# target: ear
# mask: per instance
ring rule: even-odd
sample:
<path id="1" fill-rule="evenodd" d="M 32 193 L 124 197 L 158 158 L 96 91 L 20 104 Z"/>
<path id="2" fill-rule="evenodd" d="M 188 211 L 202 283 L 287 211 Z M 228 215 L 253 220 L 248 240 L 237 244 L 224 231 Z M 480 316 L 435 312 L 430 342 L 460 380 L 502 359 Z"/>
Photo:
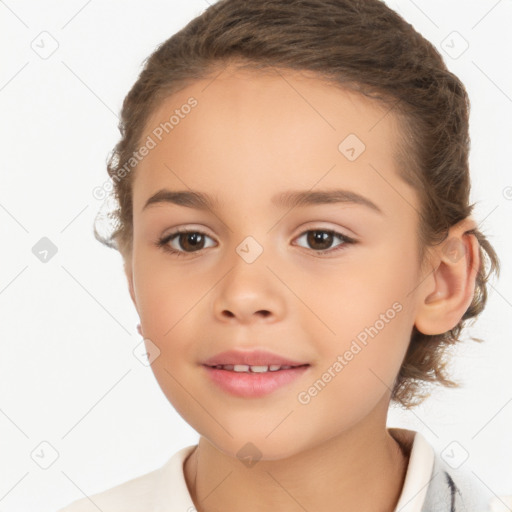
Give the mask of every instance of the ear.
<path id="1" fill-rule="evenodd" d="M 415 324 L 417 329 L 424 334 L 431 335 L 445 333 L 457 325 L 471 303 L 475 289 L 475 283 L 480 264 L 480 256 L 478 240 L 474 234 L 465 232 L 476 228 L 476 223 L 472 218 L 468 217 L 451 228 L 447 238 L 436 252 L 434 259 L 434 269 L 425 281 L 417 310 Z"/>

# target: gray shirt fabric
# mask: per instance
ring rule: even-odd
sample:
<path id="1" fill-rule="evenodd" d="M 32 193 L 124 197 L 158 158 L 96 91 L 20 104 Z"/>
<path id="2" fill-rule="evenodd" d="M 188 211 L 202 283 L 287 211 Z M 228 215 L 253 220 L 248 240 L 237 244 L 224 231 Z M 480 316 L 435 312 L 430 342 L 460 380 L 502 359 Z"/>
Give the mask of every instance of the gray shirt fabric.
<path id="1" fill-rule="evenodd" d="M 490 512 L 490 506 L 492 493 L 486 489 L 483 483 L 468 469 L 462 470 L 455 470 L 451 468 L 442 460 L 440 456 L 436 453 L 430 482 L 421 512 Z"/>

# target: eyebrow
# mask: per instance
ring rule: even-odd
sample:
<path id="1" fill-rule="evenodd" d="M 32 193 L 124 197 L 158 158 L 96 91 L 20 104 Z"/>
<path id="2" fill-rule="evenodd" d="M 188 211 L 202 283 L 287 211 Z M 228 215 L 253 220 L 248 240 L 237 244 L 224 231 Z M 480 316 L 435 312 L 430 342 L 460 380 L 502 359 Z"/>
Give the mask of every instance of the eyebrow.
<path id="1" fill-rule="evenodd" d="M 339 203 L 355 204 L 364 206 L 384 216 L 382 209 L 369 199 L 353 191 L 340 189 L 316 191 L 287 191 L 274 195 L 271 199 L 272 205 L 283 208 L 298 208 L 306 206 Z M 161 189 L 149 198 L 142 209 L 143 211 L 151 205 L 165 203 L 169 203 L 201 210 L 217 210 L 220 204 L 217 198 L 198 191 L 173 191 L 166 189 Z"/>
<path id="2" fill-rule="evenodd" d="M 360 205 L 364 206 L 384 216 L 382 209 L 369 199 L 362 195 L 353 191 L 341 189 L 333 189 L 335 190 L 313 191 L 288 191 L 280 193 L 274 196 L 271 201 L 276 206 L 291 208 L 313 205 L 318 205 L 336 203 L 344 203 Z"/>

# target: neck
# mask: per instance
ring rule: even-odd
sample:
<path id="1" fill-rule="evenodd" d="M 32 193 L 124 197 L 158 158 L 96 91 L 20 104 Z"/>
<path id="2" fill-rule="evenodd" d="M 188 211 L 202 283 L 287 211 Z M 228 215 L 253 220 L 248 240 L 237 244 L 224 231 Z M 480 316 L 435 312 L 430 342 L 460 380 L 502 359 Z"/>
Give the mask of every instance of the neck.
<path id="1" fill-rule="evenodd" d="M 185 478 L 193 501 L 198 512 L 208 512 L 216 510 L 243 510 L 247 512 L 276 509 L 285 512 L 298 512 L 318 510 L 329 512 L 346 512 L 355 510 L 373 512 L 393 512 L 398 501 L 406 474 L 412 438 L 403 438 L 404 443 L 400 445 L 385 427 L 370 431 L 366 428 L 358 426 L 306 451 L 278 460 L 261 460 L 249 467 L 219 450 L 202 436 L 196 448 L 184 463 Z"/>

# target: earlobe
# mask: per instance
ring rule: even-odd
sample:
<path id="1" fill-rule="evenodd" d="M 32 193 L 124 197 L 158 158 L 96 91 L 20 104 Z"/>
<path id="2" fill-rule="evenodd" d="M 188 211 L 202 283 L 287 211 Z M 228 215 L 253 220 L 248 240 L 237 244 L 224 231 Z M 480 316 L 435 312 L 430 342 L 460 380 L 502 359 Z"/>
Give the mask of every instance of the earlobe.
<path id="1" fill-rule="evenodd" d="M 466 232 L 475 229 L 476 225 L 473 219 L 467 218 L 451 228 L 447 238 L 437 251 L 436 264 L 434 269 L 425 281 L 422 290 L 427 290 L 419 296 L 420 303 L 418 307 L 415 325 L 420 332 L 429 335 L 441 334 L 448 331 L 457 325 L 471 303 L 474 294 L 476 277 L 480 264 L 479 244 L 475 234 Z"/>

